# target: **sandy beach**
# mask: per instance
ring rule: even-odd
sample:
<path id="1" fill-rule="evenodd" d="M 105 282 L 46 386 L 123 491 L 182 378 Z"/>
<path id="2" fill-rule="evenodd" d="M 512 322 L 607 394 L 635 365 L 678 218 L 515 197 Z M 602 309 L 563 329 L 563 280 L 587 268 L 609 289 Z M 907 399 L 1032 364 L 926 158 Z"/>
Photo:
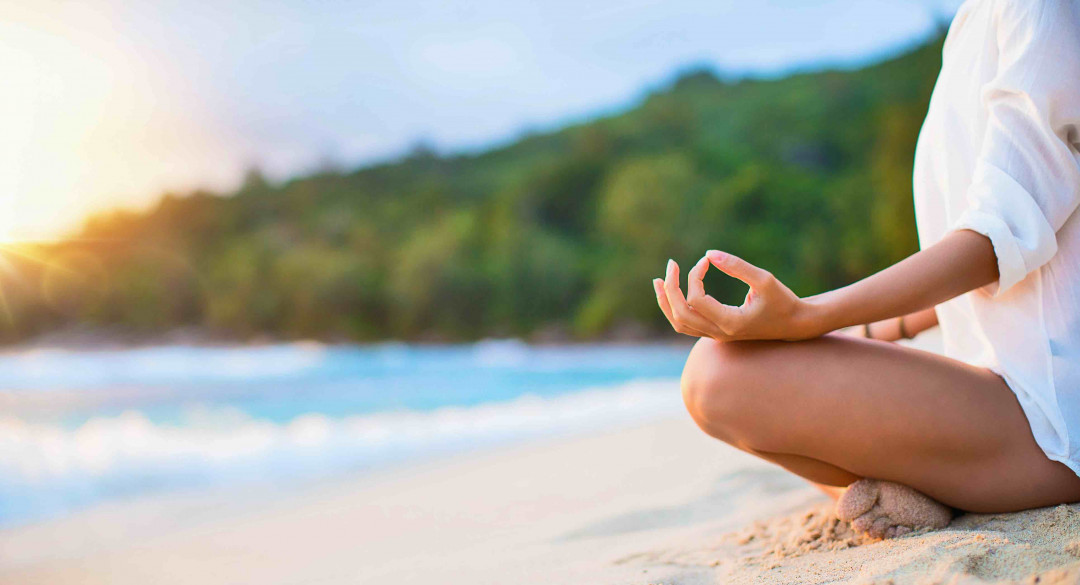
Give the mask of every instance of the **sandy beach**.
<path id="1" fill-rule="evenodd" d="M 0 505 L 0 585 L 1080 585 L 1080 502 L 1002 514 L 963 514 L 948 504 L 992 510 L 1073 498 L 1080 425 L 1080 1 L 952 0 L 853 2 L 431 2 L 239 2 L 0 0 Z M 848 488 L 817 485 L 722 441 Z M 951 362 L 886 344 L 942 353 L 944 330 Z"/>
<path id="2" fill-rule="evenodd" d="M 1063 506 L 1010 515 L 962 516 L 947 529 L 883 542 L 865 542 L 836 523 L 827 500 L 795 477 L 704 436 L 685 417 L 598 434 L 525 445 L 285 490 L 232 488 L 222 492 L 163 496 L 99 506 L 67 517 L 0 531 L 0 583 L 263 583 L 469 583 L 695 584 L 700 583 L 1080 583 L 1080 506 Z"/>

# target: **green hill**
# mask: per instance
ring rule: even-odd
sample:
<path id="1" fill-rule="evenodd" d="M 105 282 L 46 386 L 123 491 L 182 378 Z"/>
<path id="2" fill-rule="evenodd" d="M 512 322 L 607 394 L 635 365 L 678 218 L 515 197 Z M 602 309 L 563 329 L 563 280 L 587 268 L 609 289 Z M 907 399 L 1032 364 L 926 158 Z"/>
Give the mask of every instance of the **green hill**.
<path id="1" fill-rule="evenodd" d="M 345 173 L 326 172 L 271 186 L 254 172 L 236 194 L 167 196 L 148 213 L 113 213 L 89 220 L 77 241 L 20 252 L 49 258 L 46 265 L 10 254 L 17 277 L 2 280 L 11 322 L 4 332 L 10 341 L 75 324 L 151 333 L 187 326 L 238 340 L 258 335 L 331 339 L 468 339 L 486 336 L 570 335 L 588 339 L 622 331 L 665 332 L 650 284 L 670 257 L 691 264 L 708 248 L 726 249 L 771 270 L 798 293 L 809 294 L 849 283 L 916 250 L 910 183 L 913 147 L 940 64 L 940 38 L 900 56 L 858 70 L 808 72 L 774 80 L 723 81 L 707 70 L 689 72 L 628 111 L 519 141 L 478 155 L 440 157 L 422 149 L 401 160 Z M 713 274 L 707 283 L 719 298 L 738 304 L 745 288 Z"/>

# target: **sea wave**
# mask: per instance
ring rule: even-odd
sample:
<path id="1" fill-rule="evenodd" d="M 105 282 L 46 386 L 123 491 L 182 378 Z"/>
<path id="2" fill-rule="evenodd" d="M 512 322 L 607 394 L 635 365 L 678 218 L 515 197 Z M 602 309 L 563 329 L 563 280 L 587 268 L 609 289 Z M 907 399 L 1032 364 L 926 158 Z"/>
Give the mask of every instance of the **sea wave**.
<path id="1" fill-rule="evenodd" d="M 180 380 L 196 383 L 208 381 L 255 380 L 273 379 L 298 375 L 318 368 L 325 360 L 327 347 L 311 341 L 285 344 L 229 347 L 158 346 L 90 351 L 53 348 L 40 348 L 0 354 L 0 388 L 46 390 L 61 388 L 110 388 L 122 384 L 155 384 Z"/>
<path id="2" fill-rule="evenodd" d="M 639 377 L 658 368 L 669 369 L 672 363 L 680 366 L 688 348 L 662 344 L 631 346 L 609 345 L 531 346 L 516 339 L 488 339 L 471 344 L 418 346 L 394 342 L 368 345 L 326 345 L 311 341 L 249 346 L 199 346 L 171 345 L 87 351 L 57 348 L 34 348 L 0 353 L 0 393 L 43 394 L 71 391 L 104 394 L 128 388 L 182 388 L 185 393 L 198 388 L 251 387 L 276 383 L 319 383 L 339 378 L 377 380 L 423 373 L 475 378 L 477 373 L 494 372 L 534 373 L 616 371 Z"/>
<path id="3" fill-rule="evenodd" d="M 303 414 L 283 423 L 254 418 L 241 411 L 223 406 L 187 408 L 178 423 L 159 424 L 134 409 L 112 417 L 96 417 L 73 429 L 57 424 L 29 422 L 15 417 L 0 418 L 0 521 L 65 511 L 94 501 L 170 487 L 317 476 L 554 434 L 571 434 L 673 416 L 682 409 L 674 380 L 638 380 L 613 388 L 586 390 L 552 397 L 522 396 L 512 400 L 465 407 L 445 407 L 430 411 L 397 411 L 333 418 L 320 414 Z"/>

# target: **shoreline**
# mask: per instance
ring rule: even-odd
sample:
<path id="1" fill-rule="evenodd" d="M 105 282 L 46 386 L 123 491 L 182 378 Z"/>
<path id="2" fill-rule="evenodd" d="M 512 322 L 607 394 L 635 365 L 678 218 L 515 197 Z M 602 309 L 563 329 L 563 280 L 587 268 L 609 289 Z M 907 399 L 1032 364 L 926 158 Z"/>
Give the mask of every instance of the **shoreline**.
<path id="1" fill-rule="evenodd" d="M 706 437 L 684 416 L 571 438 L 554 438 L 401 466 L 376 473 L 330 479 L 297 488 L 233 489 L 152 497 L 106 504 L 65 517 L 0 531 L 0 583 L 214 583 L 255 582 L 268 585 L 301 583 L 580 584 L 619 585 L 734 583 L 1055 584 L 1080 584 L 1080 505 L 1060 506 L 1011 514 L 961 516 L 946 529 L 885 541 L 869 541 L 854 535 L 832 515 L 831 502 L 804 481 L 772 465 Z"/>
<path id="2" fill-rule="evenodd" d="M 718 523 L 732 530 L 743 513 L 711 498 L 719 477 L 732 498 L 746 498 L 746 480 L 762 475 L 779 482 L 786 497 L 794 491 L 794 506 L 819 496 L 806 484 L 735 450 L 714 444 L 683 417 L 584 436 L 543 440 L 402 467 L 369 475 L 328 480 L 285 493 L 262 492 L 237 502 L 238 491 L 153 497 L 102 505 L 63 518 L 0 530 L 0 583 L 105 581 L 113 583 L 234 582 L 288 583 L 320 580 L 410 582 L 406 574 L 445 583 L 506 583 L 504 565 L 514 559 L 539 574 L 554 555 L 566 563 L 551 579 L 606 579 L 609 572 L 631 576 L 642 569 L 619 566 L 616 561 L 641 549 L 656 546 L 689 528 L 694 534 Z M 183 574 L 162 577 L 152 566 L 183 565 Z M 446 577 L 445 566 L 455 560 L 462 564 L 458 576 Z M 483 558 L 496 560 L 498 566 L 473 566 Z M 501 549 L 503 558 L 488 556 L 491 548 Z M 440 551 L 437 563 L 426 551 Z M 138 556 L 137 563 L 118 562 Z"/>
<path id="3" fill-rule="evenodd" d="M 12 473 L 0 488 L 0 527 L 12 526 L 136 497 L 225 488 L 234 483 L 259 492 L 263 484 L 289 486 L 341 481 L 439 460 L 452 461 L 525 446 L 578 438 L 678 417 L 683 411 L 676 380 L 661 377 L 544 396 L 529 394 L 467 406 L 449 405 L 422 411 L 405 410 L 364 413 L 340 417 L 311 413 L 275 421 L 220 408 L 186 406 L 188 420 L 156 422 L 138 409 L 99 415 L 66 429 L 53 422 L 33 422 L 0 416 L 0 438 L 9 447 L 0 452 L 0 462 Z M 50 393 L 43 398 L 60 398 L 61 402 L 43 402 L 40 406 L 55 411 L 65 397 Z M 70 406 L 86 406 L 85 401 Z"/>
<path id="4" fill-rule="evenodd" d="M 961 515 L 945 529 L 876 542 L 857 535 L 834 517 L 832 503 L 807 482 L 773 465 L 705 436 L 681 410 L 662 410 L 646 421 L 627 420 L 615 427 L 533 437 L 289 483 L 243 484 L 144 495 L 127 501 L 109 501 L 60 517 L 0 528 L 0 585 L 110 583 L 119 585 L 256 582 L 264 585 L 372 583 L 657 585 L 832 583 L 910 585 L 1080 585 L 1080 503 L 1008 514 Z M 932 351 L 940 347 L 940 337 L 932 332 L 912 344 Z M 678 402 L 678 385 L 670 381 L 671 401 Z"/>
<path id="5" fill-rule="evenodd" d="M 436 347 L 473 345 L 490 342 L 520 343 L 537 347 L 588 345 L 638 345 L 691 346 L 693 342 L 680 335 L 650 332 L 642 328 L 615 330 L 595 338 L 581 339 L 568 334 L 552 334 L 541 331 L 529 336 L 484 337 L 475 339 L 456 339 L 427 336 L 411 339 L 388 338 L 370 339 L 329 338 L 290 338 L 259 334 L 242 337 L 214 333 L 210 330 L 198 327 L 183 328 L 149 333 L 140 333 L 118 329 L 97 327 L 62 329 L 46 332 L 27 338 L 0 342 L 0 354 L 47 350 L 76 351 L 82 352 L 132 350 L 168 346 L 180 346 L 204 348 L 257 347 L 294 344 L 317 346 L 365 347 L 404 344 L 422 347 Z"/>

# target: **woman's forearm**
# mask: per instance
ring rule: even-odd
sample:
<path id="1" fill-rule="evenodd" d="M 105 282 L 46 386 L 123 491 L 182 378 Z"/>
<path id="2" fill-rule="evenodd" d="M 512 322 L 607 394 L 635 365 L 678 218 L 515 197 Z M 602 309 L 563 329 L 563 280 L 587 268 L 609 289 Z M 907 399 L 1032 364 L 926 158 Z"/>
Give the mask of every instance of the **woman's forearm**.
<path id="1" fill-rule="evenodd" d="M 864 335 L 868 333 L 870 338 L 886 341 L 896 341 L 905 337 L 911 338 L 928 329 L 938 325 L 937 315 L 934 306 L 926 309 L 898 317 L 879 321 L 868 324 L 866 328 L 853 327 L 854 333 Z"/>
<path id="2" fill-rule="evenodd" d="M 811 297 L 806 298 L 808 327 L 813 334 L 819 335 L 847 326 L 875 322 L 917 312 L 997 280 L 998 276 L 996 259 L 990 239 L 980 234 L 965 229 L 950 234 L 938 243 L 886 269 L 848 286 Z"/>
<path id="3" fill-rule="evenodd" d="M 931 307 L 908 315 L 904 316 L 905 332 L 912 337 L 939 324 L 935 308 Z"/>

